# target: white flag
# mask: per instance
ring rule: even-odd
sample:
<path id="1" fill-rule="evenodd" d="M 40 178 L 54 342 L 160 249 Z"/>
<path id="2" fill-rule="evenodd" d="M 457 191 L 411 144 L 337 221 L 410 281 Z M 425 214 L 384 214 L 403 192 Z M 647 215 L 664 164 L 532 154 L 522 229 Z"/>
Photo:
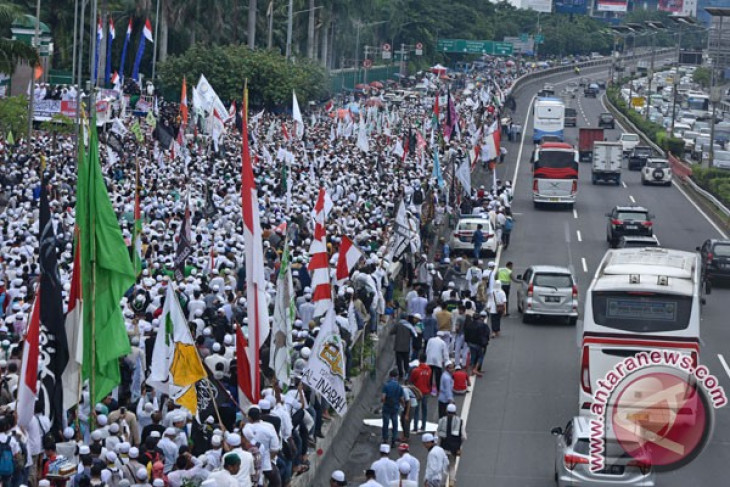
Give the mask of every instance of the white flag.
<path id="1" fill-rule="evenodd" d="M 471 167 L 468 159 L 464 158 L 461 163 L 456 170 L 456 176 L 462 185 L 464 194 L 469 195 L 471 194 Z"/>
<path id="2" fill-rule="evenodd" d="M 291 332 L 296 313 L 295 297 L 292 274 L 289 262 L 289 252 L 286 243 L 276 284 L 277 290 L 271 332 L 271 348 L 269 366 L 275 373 L 276 378 L 286 384 L 289 382 L 291 367 L 290 351 L 293 345 Z"/>
<path id="3" fill-rule="evenodd" d="M 303 373 L 302 381 L 325 399 L 330 406 L 342 417 L 347 411 L 347 405 L 345 387 L 345 342 L 341 337 L 336 322 L 334 308 L 330 306 L 321 324 L 319 333 L 313 345 L 311 355 L 307 366 Z"/>
<path id="4" fill-rule="evenodd" d="M 359 125 L 358 132 L 357 147 L 366 154 L 369 153 L 369 142 L 364 120 L 361 118 Z"/>
<path id="5" fill-rule="evenodd" d="M 295 123 L 295 130 L 297 138 L 301 139 L 304 133 L 304 124 L 302 116 L 296 95 L 295 91 L 293 89 L 292 93 L 293 97 L 292 106 L 292 117 Z"/>

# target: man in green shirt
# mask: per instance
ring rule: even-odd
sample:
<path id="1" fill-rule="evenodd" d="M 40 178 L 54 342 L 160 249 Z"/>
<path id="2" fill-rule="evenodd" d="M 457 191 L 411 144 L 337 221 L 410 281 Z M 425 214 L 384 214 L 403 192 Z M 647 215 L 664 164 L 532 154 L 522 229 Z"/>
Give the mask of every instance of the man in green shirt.
<path id="1" fill-rule="evenodd" d="M 501 281 L 502 288 L 507 298 L 506 305 L 506 309 L 505 316 L 509 316 L 509 307 L 510 293 L 511 283 L 513 280 L 513 262 L 507 262 L 505 267 L 499 269 L 497 273 L 497 280 Z"/>

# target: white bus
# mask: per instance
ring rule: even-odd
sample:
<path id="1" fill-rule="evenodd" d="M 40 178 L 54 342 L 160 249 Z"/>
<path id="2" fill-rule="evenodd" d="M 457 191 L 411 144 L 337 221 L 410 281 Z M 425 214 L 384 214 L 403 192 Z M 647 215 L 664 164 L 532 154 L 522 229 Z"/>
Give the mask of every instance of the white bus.
<path id="1" fill-rule="evenodd" d="M 698 362 L 700 333 L 700 313 L 702 301 L 701 267 L 698 253 L 660 248 L 645 248 L 609 249 L 598 268 L 587 292 L 583 316 L 580 385 L 580 414 L 588 414 L 598 382 L 621 361 L 642 351 L 659 350 L 671 350 L 690 357 L 694 365 Z"/>
<path id="2" fill-rule="evenodd" d="M 703 120 L 711 117 L 710 104 L 710 99 L 708 95 L 701 92 L 691 91 L 687 93 L 687 99 L 689 111 L 698 119 Z"/>
<path id="3" fill-rule="evenodd" d="M 534 104 L 533 111 L 533 142 L 539 143 L 544 136 L 556 136 L 560 141 L 564 141 L 565 105 L 563 101 L 557 98 L 537 98 Z"/>

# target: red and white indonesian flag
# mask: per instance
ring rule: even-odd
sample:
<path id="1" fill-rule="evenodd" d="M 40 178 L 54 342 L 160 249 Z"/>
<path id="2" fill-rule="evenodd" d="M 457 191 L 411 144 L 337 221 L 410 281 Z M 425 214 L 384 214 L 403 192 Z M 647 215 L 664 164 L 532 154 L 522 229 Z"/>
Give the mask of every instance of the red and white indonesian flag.
<path id="1" fill-rule="evenodd" d="M 83 361 L 83 307 L 81 277 L 80 250 L 78 244 L 75 251 L 73 272 L 69 297 L 68 307 L 65 320 L 66 335 L 69 354 L 69 359 L 63 372 L 61 380 L 64 388 L 63 401 L 63 409 L 67 411 L 78 403 L 80 394 L 80 372 Z"/>
<path id="2" fill-rule="evenodd" d="M 41 296 L 39 288 L 32 310 L 30 321 L 26 331 L 25 342 L 23 349 L 23 355 L 16 407 L 18 425 L 27 428 L 32 420 L 34 414 L 38 388 L 39 345 L 40 327 L 40 302 Z"/>
<path id="3" fill-rule="evenodd" d="M 349 278 L 350 273 L 363 255 L 362 251 L 346 236 L 343 235 L 339 250 L 336 272 L 336 279 L 339 285 Z"/>
<path id="4" fill-rule="evenodd" d="M 326 192 L 324 188 L 320 188 L 319 194 L 315 207 L 315 225 L 314 236 L 310 248 L 310 260 L 308 265 L 308 269 L 312 275 L 311 282 L 313 292 L 312 297 L 312 301 L 315 305 L 314 317 L 323 316 L 332 304 L 332 291 L 329 276 L 329 266 L 326 242 L 326 232 L 325 228 L 326 212 L 325 198 Z"/>
<path id="5" fill-rule="evenodd" d="M 499 123 L 496 119 L 490 127 L 486 139 L 486 147 L 488 151 L 487 156 L 487 160 L 492 160 L 497 158 L 500 154 L 500 134 Z"/>
<path id="6" fill-rule="evenodd" d="M 151 23 L 149 19 L 146 19 L 145 25 L 143 29 L 143 34 L 144 36 L 148 41 L 153 42 L 152 32 L 152 28 Z"/>
<path id="7" fill-rule="evenodd" d="M 247 345 L 244 356 L 238 356 L 237 361 L 239 368 L 244 361 L 248 370 L 247 377 L 239 377 L 239 387 L 246 397 L 252 402 L 258 402 L 260 393 L 260 367 L 259 352 L 270 331 L 269 317 L 266 299 L 266 280 L 264 272 L 262 233 L 260 222 L 257 192 L 254 180 L 248 138 L 248 115 L 244 110 L 242 125 L 242 208 L 244 228 L 248 327 Z M 248 106 L 247 99 L 247 93 L 245 93 L 243 107 Z"/>

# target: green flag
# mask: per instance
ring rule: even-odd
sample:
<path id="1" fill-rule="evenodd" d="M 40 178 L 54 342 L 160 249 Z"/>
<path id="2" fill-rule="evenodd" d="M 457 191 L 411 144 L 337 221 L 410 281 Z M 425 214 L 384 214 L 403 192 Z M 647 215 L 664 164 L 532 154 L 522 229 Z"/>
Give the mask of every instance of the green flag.
<path id="1" fill-rule="evenodd" d="M 11 146 L 15 144 L 15 143 L 12 131 L 9 131 L 7 136 L 6 139 L 7 144 Z"/>
<path id="2" fill-rule="evenodd" d="M 141 128 L 139 124 L 139 121 L 135 120 L 135 121 L 130 127 L 131 132 L 133 133 L 137 141 L 141 143 L 144 141 L 144 136 L 142 132 Z"/>
<path id="3" fill-rule="evenodd" d="M 123 294 L 134 284 L 136 275 L 105 185 L 99 162 L 98 138 L 96 125 L 93 120 L 90 126 L 89 146 L 86 152 L 80 143 L 77 207 L 77 223 L 80 229 L 82 280 L 83 294 L 85 301 L 83 321 L 84 335 L 83 379 L 89 379 L 92 389 L 92 404 L 98 403 L 120 383 L 119 359 L 131 351 L 120 304 Z"/>

